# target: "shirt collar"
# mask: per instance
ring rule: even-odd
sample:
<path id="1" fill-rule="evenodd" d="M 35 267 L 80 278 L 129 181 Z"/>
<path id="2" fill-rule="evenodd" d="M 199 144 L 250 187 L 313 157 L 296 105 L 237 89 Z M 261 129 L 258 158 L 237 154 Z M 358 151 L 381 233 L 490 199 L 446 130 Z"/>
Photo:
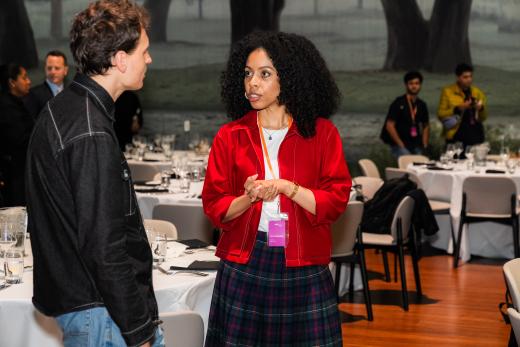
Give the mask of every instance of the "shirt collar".
<path id="1" fill-rule="evenodd" d="M 115 121 L 114 111 L 115 109 L 115 104 L 112 98 L 105 89 L 92 79 L 89 76 L 79 73 L 73 79 L 72 83 L 84 89 L 92 96 L 92 100 L 97 104 L 98 104 L 100 108 L 110 120 Z"/>
<path id="2" fill-rule="evenodd" d="M 63 90 L 63 84 L 59 85 L 55 84 L 49 80 L 47 79 L 46 78 L 46 82 L 50 88 L 54 96 L 55 96 L 60 92 Z"/>

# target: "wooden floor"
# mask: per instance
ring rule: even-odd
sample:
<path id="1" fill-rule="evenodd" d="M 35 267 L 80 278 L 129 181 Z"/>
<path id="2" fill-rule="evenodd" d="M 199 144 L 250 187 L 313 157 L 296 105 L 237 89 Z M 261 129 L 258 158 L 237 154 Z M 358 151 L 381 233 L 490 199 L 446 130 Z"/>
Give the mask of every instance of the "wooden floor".
<path id="1" fill-rule="evenodd" d="M 482 260 L 466 263 L 453 270 L 451 257 L 445 254 L 424 256 L 420 261 L 420 272 L 424 297 L 420 303 L 416 301 L 412 267 L 410 255 L 406 257 L 408 288 L 410 295 L 410 307 L 408 312 L 402 311 L 401 302 L 400 281 L 388 283 L 383 280 L 383 266 L 381 256 L 370 249 L 367 253 L 367 267 L 369 271 L 369 285 L 372 296 L 374 322 L 366 321 L 366 312 L 362 292 L 356 292 L 351 303 L 347 294 L 343 297 L 339 306 L 343 321 L 342 326 L 344 346 L 473 346 L 506 346 L 509 336 L 510 326 L 504 324 L 498 310 L 498 303 L 504 301 L 505 286 L 500 262 L 485 264 Z M 391 272 L 393 277 L 393 255 L 389 255 Z"/>

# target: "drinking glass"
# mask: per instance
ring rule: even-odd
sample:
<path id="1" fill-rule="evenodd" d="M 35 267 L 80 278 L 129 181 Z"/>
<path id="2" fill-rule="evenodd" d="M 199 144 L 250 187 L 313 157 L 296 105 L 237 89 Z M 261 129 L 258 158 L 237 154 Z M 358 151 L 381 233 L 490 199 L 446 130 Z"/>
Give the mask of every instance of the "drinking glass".
<path id="1" fill-rule="evenodd" d="M 504 163 L 505 164 L 510 157 L 509 148 L 507 147 L 502 147 L 500 151 L 500 156 L 502 163 Z"/>
<path id="2" fill-rule="evenodd" d="M 452 161 L 456 152 L 455 151 L 455 145 L 453 144 L 448 144 L 446 150 L 446 154 L 449 159 L 449 161 Z"/>
<path id="3" fill-rule="evenodd" d="M 457 154 L 457 159 L 459 160 L 461 159 L 460 157 L 461 155 L 464 151 L 464 147 L 462 142 L 456 142 L 454 145 L 454 149 L 456 156 Z"/>
<path id="4" fill-rule="evenodd" d="M 14 284 L 21 283 L 23 275 L 24 267 L 24 257 L 23 252 L 13 248 L 5 251 L 4 262 L 4 266 L 5 282 L 9 284 Z"/>
<path id="5" fill-rule="evenodd" d="M 0 223 L 0 246 L 1 256 L 3 260 L 2 266 L 0 268 L 4 268 L 3 264 L 5 263 L 5 256 L 7 252 L 11 247 L 15 245 L 17 240 L 16 237 L 16 231 L 17 227 L 15 226 L 19 223 L 7 222 L 9 221 L 4 221 Z M 3 276 L 5 277 L 5 272 Z"/>
<path id="6" fill-rule="evenodd" d="M 171 182 L 171 178 L 172 172 L 169 170 L 163 170 L 161 173 L 161 187 L 165 188 L 169 188 Z"/>
<path id="7" fill-rule="evenodd" d="M 164 261 L 166 256 L 167 244 L 167 239 L 166 234 L 158 232 L 151 228 L 148 232 L 150 245 L 152 252 L 153 257 L 153 261 L 160 263 Z"/>
<path id="8" fill-rule="evenodd" d="M 514 174 L 516 170 L 517 162 L 515 159 L 508 159 L 505 164 L 508 172 L 511 174 Z"/>

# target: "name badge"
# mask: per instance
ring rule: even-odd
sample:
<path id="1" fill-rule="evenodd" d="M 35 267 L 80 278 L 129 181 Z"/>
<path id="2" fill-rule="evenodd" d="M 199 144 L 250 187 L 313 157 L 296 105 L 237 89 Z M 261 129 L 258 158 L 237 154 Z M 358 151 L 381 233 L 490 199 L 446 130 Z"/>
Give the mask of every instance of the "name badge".
<path id="1" fill-rule="evenodd" d="M 288 215 L 285 213 L 280 213 L 277 217 L 272 219 L 268 221 L 268 247 L 286 247 L 288 242 L 288 230 L 289 232 L 288 223 Z"/>
<path id="2" fill-rule="evenodd" d="M 413 126 L 412 126 L 410 131 L 411 137 L 417 137 L 418 135 L 417 127 L 415 125 Z"/>

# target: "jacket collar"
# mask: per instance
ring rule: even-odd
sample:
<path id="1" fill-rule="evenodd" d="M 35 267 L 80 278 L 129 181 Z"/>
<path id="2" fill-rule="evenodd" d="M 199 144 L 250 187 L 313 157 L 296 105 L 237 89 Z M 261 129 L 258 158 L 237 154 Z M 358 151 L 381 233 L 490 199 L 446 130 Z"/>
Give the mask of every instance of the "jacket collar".
<path id="1" fill-rule="evenodd" d="M 72 83 L 86 90 L 90 95 L 94 101 L 100 108 L 103 112 L 111 121 L 115 122 L 115 118 L 114 114 L 115 108 L 115 104 L 112 98 L 105 89 L 96 82 L 91 78 L 84 74 L 78 73 L 74 78 Z"/>

